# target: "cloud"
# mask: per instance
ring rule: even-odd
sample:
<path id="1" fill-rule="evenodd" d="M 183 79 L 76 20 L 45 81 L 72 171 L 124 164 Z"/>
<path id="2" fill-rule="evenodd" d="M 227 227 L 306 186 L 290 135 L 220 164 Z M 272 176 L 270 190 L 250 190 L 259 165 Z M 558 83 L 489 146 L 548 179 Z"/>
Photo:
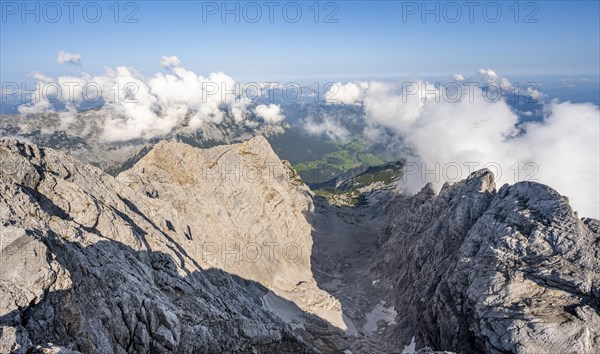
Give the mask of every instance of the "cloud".
<path id="1" fill-rule="evenodd" d="M 181 66 L 181 62 L 177 56 L 162 56 L 161 61 L 161 65 L 165 68 L 170 68 L 177 67 Z"/>
<path id="2" fill-rule="evenodd" d="M 24 115 L 31 114 L 36 114 L 40 113 L 53 111 L 53 107 L 49 100 L 40 100 L 36 102 L 32 102 L 34 104 L 20 105 L 17 109 L 19 113 Z"/>
<path id="3" fill-rule="evenodd" d="M 464 81 L 465 79 L 463 75 L 457 73 L 452 75 L 452 79 L 456 81 Z"/>
<path id="4" fill-rule="evenodd" d="M 508 79 L 498 76 L 496 72 L 491 69 L 479 69 L 477 74 L 469 79 L 474 80 L 483 84 L 491 85 L 495 85 L 499 86 L 502 90 L 509 90 L 514 88 Z"/>
<path id="5" fill-rule="evenodd" d="M 67 131 L 72 124 L 76 121 L 76 116 L 77 112 L 76 108 L 73 104 L 67 103 L 64 111 L 59 112 L 59 118 L 60 124 L 59 129 L 63 131 Z"/>
<path id="6" fill-rule="evenodd" d="M 572 206 L 586 216 L 600 219 L 600 185 L 600 112 L 599 107 L 590 103 L 580 103 L 560 102 L 555 100 L 544 106 L 546 119 L 542 122 L 528 122 L 524 127 L 527 133 L 514 140 L 512 148 L 509 152 L 528 160 L 533 161 L 539 166 L 539 178 L 540 182 L 547 184 L 569 197 Z M 531 169 L 524 173 L 532 173 Z"/>
<path id="7" fill-rule="evenodd" d="M 102 104 L 101 113 L 104 118 L 102 140 L 112 142 L 151 138 L 166 135 L 179 126 L 185 126 L 193 132 L 208 122 L 218 124 L 229 118 L 235 123 L 245 123 L 251 116 L 250 100 L 243 98 L 235 92 L 240 86 L 232 77 L 220 72 L 212 73 L 205 77 L 181 67 L 177 57 L 163 57 L 163 62 L 171 68 L 168 73 L 159 72 L 148 78 L 132 68 L 121 66 L 114 68 L 107 68 L 104 73 L 94 76 L 84 73 L 78 76 L 63 76 L 53 79 L 39 73 L 32 74 L 40 82 L 51 81 L 59 86 L 63 94 L 61 98 L 67 109 L 61 115 L 61 129 L 65 129 L 73 123 L 73 116 L 76 110 L 98 94 L 98 98 Z M 283 118 L 278 105 L 256 107 L 254 112 L 267 122 L 274 124 L 281 122 Z M 18 108 L 22 114 L 37 113 L 53 110 L 53 105 L 46 100 L 42 100 L 34 105 L 23 105 Z"/>
<path id="8" fill-rule="evenodd" d="M 532 98 L 533 99 L 540 99 L 545 95 L 542 93 L 538 90 L 532 87 L 527 87 L 526 93 L 528 97 Z"/>
<path id="9" fill-rule="evenodd" d="M 362 104 L 366 122 L 365 137 L 383 141 L 382 136 L 391 134 L 397 136 L 402 144 L 397 154 L 407 158 L 408 162 L 417 172 L 406 175 L 406 181 L 401 186 L 406 192 L 415 193 L 427 182 L 431 182 L 439 190 L 445 181 L 455 182 L 466 177 L 473 170 L 486 167 L 495 173 L 499 185 L 526 180 L 535 180 L 548 185 L 570 198 L 571 205 L 585 216 L 600 218 L 600 165 L 600 137 L 599 107 L 592 104 L 577 104 L 555 101 L 545 104 L 545 121 L 519 124 L 518 117 L 504 99 L 494 102 L 487 99 L 480 88 L 475 88 L 474 95 L 470 96 L 464 87 L 460 101 L 437 100 L 431 95 L 423 95 L 424 89 L 413 95 L 406 94 L 406 87 L 381 82 L 355 83 L 361 90 L 353 95 L 363 99 L 350 104 Z M 485 78 L 503 82 L 494 71 L 481 69 L 478 73 Z M 443 97 L 442 89 L 425 82 L 416 82 L 417 87 L 426 87 L 429 93 L 438 89 L 439 96 Z"/>
<path id="10" fill-rule="evenodd" d="M 330 116 L 324 116 L 320 121 L 316 121 L 312 116 L 308 116 L 303 122 L 303 127 L 309 134 L 319 136 L 325 135 L 332 139 L 339 139 L 344 140 L 348 138 L 350 134 L 348 130 L 339 122 L 334 118 Z"/>
<path id="11" fill-rule="evenodd" d="M 264 120 L 269 123 L 278 123 L 284 120 L 284 118 L 281 112 L 280 106 L 275 104 L 271 104 L 267 105 L 262 104 L 255 107 L 254 112 L 257 116 L 261 117 Z"/>
<path id="12" fill-rule="evenodd" d="M 70 53 L 62 51 L 59 51 L 58 55 L 57 56 L 57 62 L 60 64 L 65 64 L 80 65 L 81 63 L 81 54 L 77 53 Z"/>
<path id="13" fill-rule="evenodd" d="M 340 82 L 333 84 L 325 97 L 326 103 L 337 104 L 347 104 L 352 105 L 359 104 L 362 99 L 362 95 L 366 86 L 368 84 L 364 82 L 343 84 Z"/>
<path id="14" fill-rule="evenodd" d="M 492 78 L 498 78 L 498 76 L 495 71 L 494 71 L 491 69 L 484 69 L 482 68 L 478 70 L 478 73 L 483 76 L 486 76 Z"/>
<path id="15" fill-rule="evenodd" d="M 33 77 L 37 82 L 44 83 L 49 83 L 53 81 L 53 79 L 52 78 L 41 73 L 37 71 L 31 72 L 29 76 Z"/>

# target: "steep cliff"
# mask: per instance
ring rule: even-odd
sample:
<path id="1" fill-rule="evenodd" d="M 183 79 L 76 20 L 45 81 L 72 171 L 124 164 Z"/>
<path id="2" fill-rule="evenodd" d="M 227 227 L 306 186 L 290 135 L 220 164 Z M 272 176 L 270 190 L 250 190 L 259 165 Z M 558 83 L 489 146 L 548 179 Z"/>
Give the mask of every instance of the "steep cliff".
<path id="1" fill-rule="evenodd" d="M 428 185 L 413 198 L 398 197 L 386 208 L 389 221 L 380 239 L 380 260 L 372 270 L 382 279 L 380 285 L 391 288 L 387 295 L 399 314 L 394 333 L 406 343 L 415 335 L 418 347 L 423 345 L 460 352 L 517 353 L 596 353 L 600 344 L 600 223 L 596 220 L 579 218 L 569 205 L 568 200 L 549 187 L 538 183 L 524 182 L 504 186 L 496 192 L 493 174 L 486 169 L 474 173 L 465 181 L 444 188 L 436 197 Z"/>
<path id="2" fill-rule="evenodd" d="M 260 284 L 217 269 L 204 269 L 177 240 L 186 229 L 161 215 L 152 199 L 137 193 L 96 168 L 82 164 L 62 153 L 10 140 L 2 140 L 0 144 L 2 167 L 0 182 L 1 261 L 0 286 L 0 352 L 24 353 L 35 348 L 68 348 L 86 353 L 163 352 L 197 353 L 202 352 L 313 352 L 312 347 L 300 340 L 284 322 L 261 306 L 261 298 L 269 291 Z M 168 217 L 178 212 L 162 204 L 161 209 Z"/>

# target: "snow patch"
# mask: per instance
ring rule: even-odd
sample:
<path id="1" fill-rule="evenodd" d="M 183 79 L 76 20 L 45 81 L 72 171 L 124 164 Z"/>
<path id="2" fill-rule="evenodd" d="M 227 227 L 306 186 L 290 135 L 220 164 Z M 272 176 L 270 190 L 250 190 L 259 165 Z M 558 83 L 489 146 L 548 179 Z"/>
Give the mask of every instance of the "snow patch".
<path id="1" fill-rule="evenodd" d="M 402 354 L 415 354 L 416 350 L 416 346 L 415 337 L 413 336 L 409 345 L 406 345 L 401 353 Z"/>
<path id="2" fill-rule="evenodd" d="M 395 319 L 397 313 L 393 307 L 385 307 L 385 302 L 382 300 L 373 310 L 366 315 L 366 321 L 364 325 L 363 324 L 363 329 L 367 334 L 371 334 L 378 329 L 378 324 L 376 323 L 383 319 L 388 325 L 396 324 Z"/>

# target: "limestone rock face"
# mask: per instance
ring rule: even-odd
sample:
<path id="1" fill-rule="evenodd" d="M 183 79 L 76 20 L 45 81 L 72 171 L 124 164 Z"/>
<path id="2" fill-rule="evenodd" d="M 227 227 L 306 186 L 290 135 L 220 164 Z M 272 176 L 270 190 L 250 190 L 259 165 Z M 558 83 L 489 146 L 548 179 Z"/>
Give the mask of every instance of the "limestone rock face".
<path id="1" fill-rule="evenodd" d="M 120 174 L 117 179 L 137 191 L 153 198 L 157 205 L 173 206 L 175 213 L 170 217 L 185 229 L 176 231 L 178 243 L 204 267 L 217 268 L 264 285 L 276 294 L 292 302 L 305 311 L 320 317 L 342 329 L 346 329 L 339 302 L 317 286 L 311 270 L 312 235 L 308 218 L 314 209 L 308 187 L 301 181 L 289 164 L 279 159 L 265 138 L 258 136 L 243 143 L 201 150 L 182 143 L 162 141 L 131 169 Z"/>
<path id="2" fill-rule="evenodd" d="M 589 219 L 579 219 L 564 197 L 545 185 L 529 182 L 522 182 L 495 190 L 493 175 L 486 169 L 473 174 L 465 181 L 443 188 L 438 197 L 427 186 L 415 197 L 398 199 L 390 204 L 388 211 L 390 219 L 381 238 L 381 260 L 373 270 L 383 278 L 383 283 L 393 289 L 388 295 L 398 313 L 396 332 L 408 343 L 414 334 L 417 339 L 417 347 L 427 345 L 439 350 L 454 350 L 459 352 L 518 353 L 596 353 L 600 345 L 600 282 L 599 221 Z"/>
<path id="3" fill-rule="evenodd" d="M 191 353 L 214 352 L 314 352 L 313 348 L 294 334 L 289 326 L 261 306 L 261 298 L 269 290 L 259 284 L 218 269 L 204 269 L 177 240 L 191 234 L 188 228 L 158 214 L 160 204 L 122 184 L 94 167 L 82 164 L 62 153 L 8 139 L 0 141 L 0 222 L 2 226 L 0 238 L 0 352 L 82 353 L 125 353 L 170 352 Z M 177 210 L 163 204 L 160 210 L 170 217 L 178 214 Z"/>

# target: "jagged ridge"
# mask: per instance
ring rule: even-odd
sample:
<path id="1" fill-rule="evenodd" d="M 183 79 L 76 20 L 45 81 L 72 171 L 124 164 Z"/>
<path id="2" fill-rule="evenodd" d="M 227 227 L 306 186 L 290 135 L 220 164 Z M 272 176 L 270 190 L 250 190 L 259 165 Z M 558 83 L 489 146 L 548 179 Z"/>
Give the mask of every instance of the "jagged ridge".
<path id="1" fill-rule="evenodd" d="M 388 297 L 402 316 L 395 330 L 406 344 L 415 334 L 418 345 L 461 352 L 516 353 L 595 353 L 600 345 L 600 294 L 599 221 L 590 219 L 579 219 L 565 198 L 547 186 L 532 182 L 522 182 L 495 190 L 494 177 L 489 170 L 474 172 L 467 180 L 452 186 L 445 186 L 437 197 L 428 185 L 413 198 L 398 197 L 388 208 L 390 220 L 381 240 L 380 260 L 373 271 L 382 279 L 381 285 L 394 288 Z"/>

